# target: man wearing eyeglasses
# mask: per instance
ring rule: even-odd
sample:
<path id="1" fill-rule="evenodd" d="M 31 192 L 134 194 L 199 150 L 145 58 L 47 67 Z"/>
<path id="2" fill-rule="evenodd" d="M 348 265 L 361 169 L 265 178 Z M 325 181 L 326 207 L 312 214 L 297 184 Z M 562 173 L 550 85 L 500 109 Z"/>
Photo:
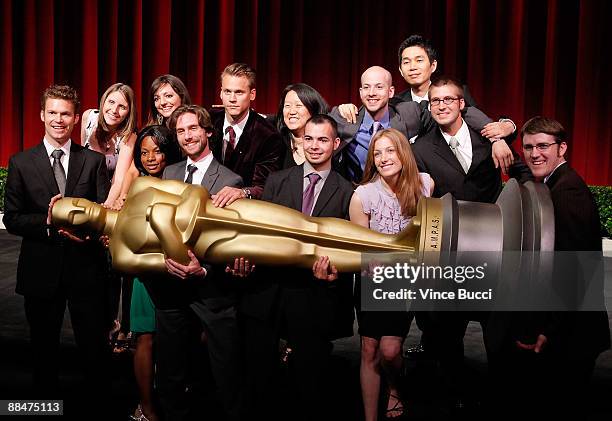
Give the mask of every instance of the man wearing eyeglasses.
<path id="1" fill-rule="evenodd" d="M 465 103 L 462 86 L 458 81 L 447 77 L 442 77 L 431 84 L 429 92 L 431 114 L 438 127 L 418 139 L 413 145 L 413 150 L 420 171 L 429 173 L 436 183 L 433 197 L 440 197 L 450 192 L 456 199 L 492 203 L 496 200 L 501 190 L 501 172 L 496 166 L 491 155 L 492 142 L 468 126 L 462 116 Z M 527 177 L 522 172 L 520 177 Z"/>
<path id="2" fill-rule="evenodd" d="M 437 128 L 418 138 L 412 146 L 419 171 L 429 173 L 436 185 L 432 197 L 441 197 L 450 192 L 456 199 L 479 202 L 494 203 L 502 189 L 500 167 L 496 168 L 491 152 L 492 142 L 468 126 L 461 115 L 465 105 L 462 86 L 459 81 L 446 77 L 442 77 L 432 83 L 429 89 L 430 110 L 433 119 L 437 124 Z M 436 356 L 439 360 L 447 381 L 452 402 L 452 410 L 465 413 L 466 403 L 465 389 L 466 378 L 463 360 L 463 339 L 469 320 L 477 320 L 482 324 L 484 333 L 488 316 L 485 312 L 466 313 L 462 312 L 434 312 L 430 322 L 425 327 L 425 334 Z M 522 178 L 526 178 L 527 174 L 521 173 Z M 511 173 L 515 172 L 511 166 Z"/>
<path id="3" fill-rule="evenodd" d="M 527 121 L 521 131 L 523 146 L 523 150 L 527 163 L 531 170 L 536 180 L 547 183 L 551 175 L 562 165 L 566 163 L 565 156 L 567 149 L 567 144 L 565 140 L 565 132 L 561 124 L 554 120 L 538 116 Z M 566 165 L 560 173 L 570 171 L 576 178 L 580 180 L 579 184 L 584 184 L 579 175 Z"/>
<path id="4" fill-rule="evenodd" d="M 512 400 L 517 401 L 517 391 L 523 399 L 505 407 L 518 407 L 517 412 L 525 413 L 523 409 L 544 411 L 547 418 L 557 418 L 553 415 L 561 415 L 565 418 L 582 419 L 586 417 L 585 393 L 598 355 L 610 347 L 610 335 L 605 307 L 592 303 L 592 298 L 603 301 L 603 291 L 597 291 L 597 296 L 591 295 L 594 288 L 591 264 L 599 260 L 585 259 L 594 255 L 600 256 L 602 245 L 599 214 L 592 195 L 584 181 L 569 165 L 564 158 L 567 148 L 566 132 L 561 124 L 553 119 L 537 116 L 526 122 L 521 131 L 525 160 L 536 180 L 548 186 L 554 210 L 555 236 L 555 267 L 552 278 L 556 293 L 561 285 L 571 292 L 572 296 L 564 296 L 564 302 L 576 302 L 590 309 L 603 308 L 603 311 L 579 311 L 575 308 L 570 308 L 566 311 L 538 312 L 527 319 L 528 323 L 516 329 L 517 320 L 505 335 L 505 342 L 500 350 L 493 350 L 492 375 L 502 386 L 512 390 Z M 516 332 L 528 332 L 530 339 L 518 336 Z M 530 386 L 535 378 L 537 385 Z"/>

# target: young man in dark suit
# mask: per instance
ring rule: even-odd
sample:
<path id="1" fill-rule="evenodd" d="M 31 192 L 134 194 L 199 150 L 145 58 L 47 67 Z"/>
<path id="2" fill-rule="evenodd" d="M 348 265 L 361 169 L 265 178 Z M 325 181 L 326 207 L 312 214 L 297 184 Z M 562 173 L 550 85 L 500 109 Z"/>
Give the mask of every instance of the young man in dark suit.
<path id="1" fill-rule="evenodd" d="M 491 152 L 491 142 L 479 133 L 469 128 L 462 117 L 461 112 L 465 105 L 461 84 L 455 80 L 443 77 L 430 84 L 429 93 L 432 116 L 438 127 L 416 141 L 412 146 L 419 171 L 429 173 L 436 185 L 432 197 L 440 197 L 450 192 L 458 200 L 494 203 L 502 189 L 500 168 L 496 168 Z M 431 322 L 425 329 L 428 338 L 448 380 L 456 409 L 463 409 L 465 404 L 463 395 L 465 388 L 463 354 L 463 338 L 469 320 L 479 320 L 485 329 L 488 316 L 484 311 L 471 314 L 455 312 L 437 312 L 431 316 Z M 527 178 L 528 174 L 520 173 L 516 176 Z M 515 172 L 511 166 L 511 175 Z"/>
<path id="2" fill-rule="evenodd" d="M 259 266 L 247 281 L 248 285 L 243 296 L 240 309 L 245 321 L 248 388 L 254 418 L 264 415 L 266 419 L 327 419 L 328 402 L 333 402 L 332 391 L 327 389 L 328 359 L 332 348 L 331 339 L 353 335 L 352 278 L 342 276 L 333 283 L 325 280 L 337 278 L 337 273 L 323 258 L 316 264 L 323 267 L 323 280 L 315 279 L 312 271 L 289 268 L 275 268 Z M 339 145 L 335 122 L 326 115 L 315 115 L 306 123 L 304 141 L 306 163 L 269 175 L 261 199 L 303 212 L 306 216 L 348 218 L 348 209 L 353 190 L 352 185 L 331 168 L 332 155 Z M 297 388 L 293 394 L 296 398 L 295 411 L 288 415 L 284 412 L 278 395 L 279 339 L 281 335 L 286 338 L 292 349 L 289 366 Z"/>
<path id="3" fill-rule="evenodd" d="M 438 66 L 438 53 L 429 40 L 415 33 L 404 40 L 398 49 L 399 72 L 410 88 L 393 97 L 390 103 L 395 104 L 402 101 L 424 103 L 429 100 L 428 92 L 432 77 Z M 483 127 L 481 134 L 491 140 L 503 138 L 509 143 L 497 143 L 492 147 L 493 158 L 497 166 L 501 166 L 503 172 L 507 173 L 509 167 L 518 156 L 509 146 L 516 138 L 517 129 L 513 121 L 508 118 L 501 118 L 496 122 L 490 122 Z M 470 107 L 479 107 L 469 92 L 468 85 L 462 85 L 465 104 Z"/>
<path id="4" fill-rule="evenodd" d="M 226 67 L 221 74 L 221 88 L 220 95 L 225 111 L 210 111 L 215 132 L 210 141 L 212 153 L 219 162 L 243 178 L 244 184 L 242 189 L 230 187 L 223 188 L 214 200 L 215 205 L 224 206 L 240 198 L 260 198 L 267 178 L 270 173 L 281 169 L 286 149 L 277 130 L 255 111 L 251 109 L 251 103 L 256 98 L 256 71 L 244 63 L 234 63 Z"/>
<path id="5" fill-rule="evenodd" d="M 41 99 L 41 119 L 44 123 L 45 135 L 40 144 L 11 157 L 6 186 L 4 223 L 10 233 L 23 237 L 18 265 L 16 292 L 24 296 L 25 313 L 29 324 L 33 354 L 35 397 L 47 399 L 60 397 L 58 384 L 60 332 L 67 303 L 70 314 L 76 342 L 83 357 L 88 383 L 87 390 L 96 409 L 110 392 L 108 369 L 110 354 L 107 334 L 109 330 L 107 302 L 106 263 L 103 248 L 97 240 L 69 241 L 51 225 L 51 211 L 55 202 L 63 196 L 78 197 L 101 203 L 105 200 L 110 184 L 104 157 L 71 141 L 70 136 L 79 119 L 79 100 L 76 91 L 68 86 L 53 85 L 45 90 Z"/>
<path id="6" fill-rule="evenodd" d="M 565 129 L 559 122 L 553 119 L 537 116 L 526 122 L 521 131 L 525 159 L 537 182 L 544 182 L 549 189 L 554 211 L 555 242 L 555 261 L 551 287 L 558 288 L 562 282 L 564 289 L 572 294 L 563 296 L 565 303 L 582 303 L 588 310 L 570 307 L 564 311 L 538 312 L 527 319 L 523 318 L 523 329 L 506 329 L 502 353 L 496 356 L 495 372 L 496 380 L 511 393 L 500 396 L 505 408 L 514 414 L 529 411 L 536 417 L 539 413 L 547 417 L 565 417 L 580 419 L 588 417 L 587 393 L 589 381 L 598 355 L 610 347 L 610 334 L 607 314 L 603 305 L 603 291 L 601 286 L 590 284 L 598 277 L 592 277 L 594 262 L 601 262 L 602 243 L 599 214 L 592 195 L 584 181 L 566 162 L 567 141 Z M 516 334 L 525 330 L 531 333 L 528 340 Z M 600 311 L 592 311 L 598 306 Z M 517 317 L 514 313 L 515 325 Z"/>
<path id="7" fill-rule="evenodd" d="M 189 250 L 190 264 L 184 265 L 170 258 L 165 259 L 169 276 L 164 279 L 152 280 L 147 286 L 156 307 L 157 335 L 157 374 L 160 399 L 166 420 L 186 420 L 208 410 L 200 407 L 195 410 L 187 392 L 189 384 L 189 369 L 188 358 L 202 327 L 206 333 L 212 372 L 228 419 L 240 420 L 242 416 L 242 390 L 239 337 L 235 310 L 236 298 L 235 293 L 223 279 L 223 272 L 214 274 L 210 265 L 203 264 Z M 170 119 L 169 127 L 176 132 L 179 144 L 186 156 L 186 160 L 167 167 L 163 174 L 163 179 L 173 179 L 204 186 L 213 196 L 228 186 L 239 189 L 242 185 L 241 177 L 218 163 L 214 158 L 209 147 L 209 140 L 213 130 L 209 114 L 204 108 L 196 105 L 184 105 L 175 110 Z"/>
<path id="8" fill-rule="evenodd" d="M 491 154 L 492 143 L 466 124 L 461 113 L 465 106 L 461 84 L 454 79 L 443 77 L 432 83 L 429 91 L 432 116 L 438 127 L 418 139 L 413 145 L 413 150 L 420 171 L 429 173 L 436 183 L 433 197 L 440 197 L 450 192 L 456 199 L 490 203 L 494 203 L 501 190 L 501 171 L 496 167 Z M 511 166 L 510 175 L 516 177 L 529 177 L 528 173 L 514 171 Z"/>

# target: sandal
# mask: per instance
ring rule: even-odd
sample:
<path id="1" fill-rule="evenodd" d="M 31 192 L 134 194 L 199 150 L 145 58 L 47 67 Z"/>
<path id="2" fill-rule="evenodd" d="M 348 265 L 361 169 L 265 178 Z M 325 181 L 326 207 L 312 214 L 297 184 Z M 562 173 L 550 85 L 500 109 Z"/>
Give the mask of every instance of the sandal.
<path id="1" fill-rule="evenodd" d="M 115 339 L 112 350 L 114 354 L 122 354 L 122 353 L 135 351 L 134 344 L 131 332 L 123 339 Z"/>
<path id="2" fill-rule="evenodd" d="M 113 349 L 112 350 L 113 354 L 122 354 L 130 351 L 130 345 L 128 340 L 116 340 L 113 345 Z"/>
<path id="3" fill-rule="evenodd" d="M 135 411 L 133 415 L 130 415 L 130 419 L 133 421 L 149 421 L 147 417 L 143 414 L 142 409 L 140 404 L 139 404 Z"/>
<path id="4" fill-rule="evenodd" d="M 405 411 L 405 407 L 403 402 L 399 396 L 389 393 L 389 399 L 395 397 L 396 401 L 392 408 L 387 409 L 385 412 L 385 419 L 390 420 L 400 420 L 406 415 Z M 397 413 L 399 414 L 391 417 L 390 413 Z"/>
<path id="5" fill-rule="evenodd" d="M 130 420 L 135 421 L 156 421 L 158 420 L 157 416 L 153 415 L 149 415 L 152 417 L 151 420 L 145 416 L 142 410 L 142 406 L 139 404 L 135 411 L 133 415 L 130 415 Z"/>

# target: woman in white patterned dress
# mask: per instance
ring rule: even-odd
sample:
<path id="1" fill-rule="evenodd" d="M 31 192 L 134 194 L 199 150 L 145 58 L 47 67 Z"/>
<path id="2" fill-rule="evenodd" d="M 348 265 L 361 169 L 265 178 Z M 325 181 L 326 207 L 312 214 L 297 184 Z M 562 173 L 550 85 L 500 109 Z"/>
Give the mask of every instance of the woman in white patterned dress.
<path id="1" fill-rule="evenodd" d="M 418 172 L 417 166 L 408 141 L 402 133 L 394 129 L 384 129 L 374 135 L 370 143 L 362 183 L 356 190 L 351 200 L 349 211 L 351 221 L 381 233 L 396 234 L 405 228 L 416 213 L 416 205 L 421 196 L 430 196 L 435 185 L 428 174 Z M 395 418 L 404 414 L 404 407 L 397 388 L 397 381 L 402 365 L 401 353 L 403 341 L 410 327 L 410 317 L 407 311 L 364 311 L 358 308 L 359 333 L 361 337 L 361 355 L 360 376 L 366 421 L 376 420 L 380 389 L 381 371 L 385 374 L 388 398 L 386 414 L 386 418 Z M 358 282 L 355 295 L 360 296 L 360 284 Z"/>
<path id="2" fill-rule="evenodd" d="M 129 86 L 121 83 L 117 83 L 110 86 L 101 97 L 99 109 L 88 109 L 83 114 L 81 130 L 81 144 L 86 147 L 105 155 L 107 167 L 111 178 L 111 188 L 107 198 L 104 202 L 104 206 L 115 209 L 119 209 L 123 202 L 120 193 L 128 188 L 124 183 L 131 183 L 132 177 L 125 177 L 133 163 L 133 148 L 136 137 L 137 123 L 137 115 L 135 107 L 134 92 Z"/>

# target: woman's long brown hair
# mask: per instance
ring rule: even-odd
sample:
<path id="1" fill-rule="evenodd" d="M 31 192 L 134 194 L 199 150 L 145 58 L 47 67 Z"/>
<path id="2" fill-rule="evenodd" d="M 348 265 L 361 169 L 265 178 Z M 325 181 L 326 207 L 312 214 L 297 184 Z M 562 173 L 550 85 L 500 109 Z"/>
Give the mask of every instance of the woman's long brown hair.
<path id="1" fill-rule="evenodd" d="M 422 194 L 422 184 L 417 165 L 408 140 L 401 132 L 392 128 L 380 130 L 372 137 L 368 151 L 364 174 L 361 184 L 366 184 L 372 182 L 375 178 L 380 176 L 375 164 L 374 153 L 376 142 L 384 137 L 390 140 L 394 146 L 402 167 L 397 185 L 397 190 L 395 193 L 398 199 L 402 213 L 406 217 L 410 217 L 416 215 L 416 206 Z"/>

